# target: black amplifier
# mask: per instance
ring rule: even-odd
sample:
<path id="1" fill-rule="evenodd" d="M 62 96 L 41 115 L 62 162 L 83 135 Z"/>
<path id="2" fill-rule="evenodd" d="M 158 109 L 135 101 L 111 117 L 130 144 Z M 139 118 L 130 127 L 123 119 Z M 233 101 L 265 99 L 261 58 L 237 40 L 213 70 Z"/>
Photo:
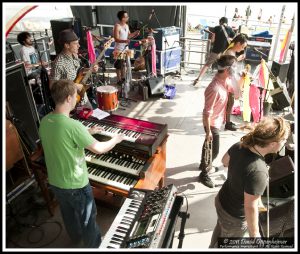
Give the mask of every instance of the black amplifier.
<path id="1" fill-rule="evenodd" d="M 6 44 L 6 66 L 10 66 L 14 64 L 15 64 L 16 61 L 14 52 L 13 51 L 11 47 L 7 42 Z"/>

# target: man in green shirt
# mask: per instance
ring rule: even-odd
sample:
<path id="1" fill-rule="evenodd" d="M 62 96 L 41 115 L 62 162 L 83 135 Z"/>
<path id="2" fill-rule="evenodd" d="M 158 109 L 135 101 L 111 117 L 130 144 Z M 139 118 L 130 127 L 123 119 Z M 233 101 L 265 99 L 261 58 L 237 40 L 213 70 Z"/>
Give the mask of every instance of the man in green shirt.
<path id="1" fill-rule="evenodd" d="M 39 132 L 44 152 L 50 186 L 54 193 L 59 203 L 62 215 L 67 232 L 74 243 L 78 243 L 83 239 L 84 246 L 88 248 L 98 248 L 101 242 L 101 236 L 99 228 L 96 222 L 97 211 L 91 187 L 89 182 L 84 150 L 85 148 L 95 153 L 100 154 L 107 152 L 123 140 L 123 135 L 119 134 L 107 142 L 99 142 L 91 135 L 102 131 L 99 127 L 88 129 L 80 122 L 69 117 L 70 112 L 75 108 L 76 102 L 76 88 L 72 80 L 60 80 L 54 82 L 51 88 L 51 94 L 56 106 L 54 111 L 43 118 L 40 125 Z"/>

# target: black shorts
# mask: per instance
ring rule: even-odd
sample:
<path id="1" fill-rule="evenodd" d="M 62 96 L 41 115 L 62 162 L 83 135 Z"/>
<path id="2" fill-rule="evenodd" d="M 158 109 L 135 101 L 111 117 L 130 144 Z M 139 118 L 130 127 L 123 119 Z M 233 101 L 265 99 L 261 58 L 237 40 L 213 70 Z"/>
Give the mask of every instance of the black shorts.
<path id="1" fill-rule="evenodd" d="M 116 60 L 115 59 L 114 67 L 117 69 L 121 69 L 123 64 L 124 64 L 124 60 L 120 59 Z"/>

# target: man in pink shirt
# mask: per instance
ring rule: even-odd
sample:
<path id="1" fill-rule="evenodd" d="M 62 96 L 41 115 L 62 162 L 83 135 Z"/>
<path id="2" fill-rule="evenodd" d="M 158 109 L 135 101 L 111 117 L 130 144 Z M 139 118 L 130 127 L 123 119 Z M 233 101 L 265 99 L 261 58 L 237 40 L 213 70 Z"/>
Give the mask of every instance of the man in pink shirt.
<path id="1" fill-rule="evenodd" d="M 218 71 L 212 81 L 208 86 L 205 91 L 205 103 L 203 111 L 203 123 L 206 134 L 206 137 L 202 149 L 201 163 L 200 164 L 199 169 L 202 170 L 199 176 L 199 181 L 208 187 L 213 188 L 214 184 L 211 179 L 208 175 L 210 168 L 205 159 L 205 142 L 208 141 L 212 141 L 212 161 L 216 158 L 219 152 L 219 140 L 220 142 L 219 133 L 221 127 L 225 121 L 226 109 L 227 102 L 228 98 L 228 79 L 231 75 L 233 71 L 232 66 L 236 60 L 236 57 L 229 55 L 224 55 L 217 61 L 218 67 Z"/>

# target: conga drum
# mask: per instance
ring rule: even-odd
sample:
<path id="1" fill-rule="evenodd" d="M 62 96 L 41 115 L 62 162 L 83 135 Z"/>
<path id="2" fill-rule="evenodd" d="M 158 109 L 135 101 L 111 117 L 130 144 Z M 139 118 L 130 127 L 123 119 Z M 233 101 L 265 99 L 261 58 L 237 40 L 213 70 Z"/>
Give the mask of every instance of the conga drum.
<path id="1" fill-rule="evenodd" d="M 97 94 L 98 104 L 98 108 L 105 111 L 113 111 L 117 109 L 118 107 L 119 102 L 118 99 L 118 89 L 112 86 L 101 86 L 97 88 Z"/>

